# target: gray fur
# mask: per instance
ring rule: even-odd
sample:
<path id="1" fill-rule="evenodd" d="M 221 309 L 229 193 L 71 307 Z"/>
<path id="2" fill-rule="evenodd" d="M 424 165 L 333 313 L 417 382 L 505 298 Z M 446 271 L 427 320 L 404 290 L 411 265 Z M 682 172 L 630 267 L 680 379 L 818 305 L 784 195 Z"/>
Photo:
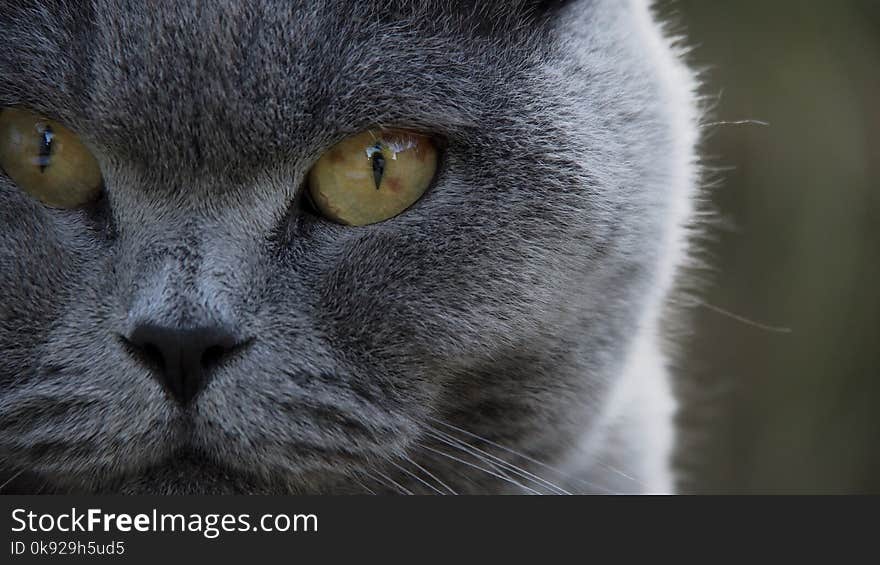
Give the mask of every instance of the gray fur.
<path id="1" fill-rule="evenodd" d="M 668 490 L 667 445 L 650 434 L 670 427 L 666 379 L 654 334 L 660 306 L 682 255 L 695 137 L 691 80 L 639 0 L 436 2 L 251 1 L 233 2 L 91 0 L 77 3 L 6 0 L 0 7 L 0 107 L 24 106 L 66 123 L 91 147 L 105 173 L 106 197 L 77 212 L 47 209 L 0 175 L 0 481 L 21 472 L 5 491 L 182 492 L 343 492 L 408 490 L 431 492 L 405 469 L 437 485 L 403 457 L 411 458 L 456 492 L 520 492 L 511 481 L 438 455 L 427 447 L 494 469 L 426 434 L 429 426 L 449 432 L 572 492 Z M 377 125 L 407 127 L 432 133 L 446 141 L 437 182 L 416 206 L 393 220 L 361 228 L 337 226 L 308 212 L 299 198 L 305 175 L 321 153 L 343 137 Z M 181 410 L 119 339 L 143 319 L 188 327 L 214 319 L 230 324 L 252 345 L 222 366 L 189 411 Z M 552 470 L 439 424 L 439 420 L 490 440 L 556 469 Z M 630 394 L 641 378 L 656 395 Z M 516 482 L 543 493 L 545 485 L 519 477 Z"/>

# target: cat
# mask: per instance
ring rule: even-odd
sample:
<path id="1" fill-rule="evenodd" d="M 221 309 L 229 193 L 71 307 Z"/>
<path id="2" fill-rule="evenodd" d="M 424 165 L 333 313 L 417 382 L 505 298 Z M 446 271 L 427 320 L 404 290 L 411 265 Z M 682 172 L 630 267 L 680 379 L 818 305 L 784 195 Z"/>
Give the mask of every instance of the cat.
<path id="1" fill-rule="evenodd" d="M 670 462 L 675 406 L 660 330 L 665 302 L 688 255 L 688 235 L 699 172 L 697 81 L 646 0 L 306 1 L 92 0 L 74 3 L 4 0 L 0 9 L 0 108 L 40 117 L 39 155 L 51 155 L 62 124 L 93 157 L 101 177 L 100 194 L 81 206 L 66 208 L 41 203 L 7 172 L 0 172 L 0 480 L 3 493 L 628 493 L 670 493 L 676 489 Z M 436 172 L 421 198 L 401 213 L 370 225 L 344 225 L 327 217 L 307 193 L 314 164 L 341 140 L 390 128 L 413 133 L 436 149 Z M 386 162 L 372 161 L 377 193 Z"/>

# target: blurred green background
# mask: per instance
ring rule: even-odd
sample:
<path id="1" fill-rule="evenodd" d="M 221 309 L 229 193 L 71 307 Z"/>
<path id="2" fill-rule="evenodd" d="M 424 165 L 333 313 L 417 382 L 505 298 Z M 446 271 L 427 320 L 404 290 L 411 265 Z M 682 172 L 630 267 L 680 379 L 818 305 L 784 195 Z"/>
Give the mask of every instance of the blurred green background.
<path id="1" fill-rule="evenodd" d="M 686 431 L 678 459 L 686 473 L 683 485 L 685 492 L 880 493 L 880 0 L 726 0 L 662 0 L 658 8 L 688 37 L 692 61 L 704 71 L 705 93 L 711 112 L 708 122 L 758 120 L 770 125 L 718 125 L 709 127 L 703 153 L 711 170 L 707 205 L 717 213 L 702 248 L 709 267 L 701 297 L 709 304 L 763 324 L 790 328 L 790 333 L 761 329 L 705 307 L 698 308 L 680 361 L 681 387 L 688 401 L 680 417 Z"/>

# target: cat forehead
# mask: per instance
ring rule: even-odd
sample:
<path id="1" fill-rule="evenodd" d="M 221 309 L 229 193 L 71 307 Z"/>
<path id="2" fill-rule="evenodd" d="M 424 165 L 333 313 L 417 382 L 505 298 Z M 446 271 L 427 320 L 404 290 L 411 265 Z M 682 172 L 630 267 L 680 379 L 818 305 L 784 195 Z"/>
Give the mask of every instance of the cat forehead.
<path id="1" fill-rule="evenodd" d="M 81 133 L 145 161 L 188 154 L 197 146 L 203 158 L 213 151 L 220 160 L 245 149 L 264 154 L 295 147 L 301 140 L 351 131 L 374 124 L 454 127 L 480 123 L 482 113 L 491 112 L 493 92 L 523 68 L 523 61 L 534 57 L 534 33 L 521 24 L 535 19 L 533 11 L 499 10 L 500 3 L 413 2 L 131 2 L 96 0 L 82 3 L 17 3 L 0 16 L 0 104 L 28 105 L 67 122 Z"/>

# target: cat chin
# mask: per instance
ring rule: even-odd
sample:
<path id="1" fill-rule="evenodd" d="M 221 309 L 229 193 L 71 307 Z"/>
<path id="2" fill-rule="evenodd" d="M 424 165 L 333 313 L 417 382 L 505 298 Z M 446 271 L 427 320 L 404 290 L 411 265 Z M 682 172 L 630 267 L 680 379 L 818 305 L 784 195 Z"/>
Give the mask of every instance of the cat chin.
<path id="1" fill-rule="evenodd" d="M 262 481 L 211 462 L 195 454 L 187 453 L 176 455 L 163 462 L 132 474 L 117 478 L 97 487 L 96 491 L 117 494 L 148 494 L 171 495 L 202 494 L 267 494 L 279 490 L 269 486 L 268 481 Z"/>
<path id="2" fill-rule="evenodd" d="M 102 476 L 98 474 L 88 477 L 62 476 L 54 477 L 32 472 L 16 473 L 3 487 L 2 494 L 87 494 L 128 495 L 250 495 L 284 494 L 359 493 L 363 492 L 343 476 L 328 471 L 306 475 L 259 477 L 219 465 L 195 453 L 181 453 L 160 463 L 120 476 Z"/>

